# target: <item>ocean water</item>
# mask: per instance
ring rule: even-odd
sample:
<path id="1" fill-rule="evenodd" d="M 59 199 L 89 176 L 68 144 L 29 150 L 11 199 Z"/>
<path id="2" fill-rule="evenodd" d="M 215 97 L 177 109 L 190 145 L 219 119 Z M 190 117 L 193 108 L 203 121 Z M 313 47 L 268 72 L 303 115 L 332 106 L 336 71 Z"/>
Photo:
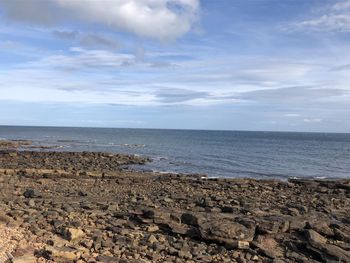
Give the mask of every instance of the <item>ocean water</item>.
<path id="1" fill-rule="evenodd" d="M 138 154 L 138 155 L 151 157 L 153 162 L 141 167 L 132 167 L 138 170 L 185 173 L 185 174 L 196 173 L 205 174 L 211 177 L 233 177 L 272 178 L 284 179 L 296 177 L 307 178 L 350 178 L 350 134 L 313 133 L 269 132 L 225 131 L 164 130 L 148 129 L 71 128 L 25 127 L 0 126 L 0 139 L 20 139 L 31 140 L 36 144 L 56 146 L 53 150 L 64 151 L 99 151 Z"/>

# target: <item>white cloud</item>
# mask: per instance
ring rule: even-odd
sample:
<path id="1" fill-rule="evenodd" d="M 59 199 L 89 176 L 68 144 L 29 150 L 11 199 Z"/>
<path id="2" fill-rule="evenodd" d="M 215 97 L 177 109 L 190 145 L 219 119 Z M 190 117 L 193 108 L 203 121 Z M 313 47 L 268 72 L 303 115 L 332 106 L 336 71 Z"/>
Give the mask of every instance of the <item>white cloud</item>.
<path id="1" fill-rule="evenodd" d="M 304 30 L 322 31 L 341 32 L 350 32 L 350 0 L 346 0 L 342 1 L 339 1 L 334 4 L 323 9 L 318 13 L 315 17 L 294 23 L 288 27 L 289 29 Z"/>
<path id="2" fill-rule="evenodd" d="M 68 19 L 73 20 L 77 20 L 90 23 L 99 23 L 117 30 L 129 32 L 141 36 L 154 38 L 162 40 L 172 40 L 182 35 L 191 30 L 192 25 L 196 22 L 199 9 L 199 0 L 72 0 L 6 0 L 2 0 L 0 4 L 5 8 L 7 17 L 12 20 L 30 22 L 47 26 L 53 25 L 60 21 Z"/>
<path id="3" fill-rule="evenodd" d="M 133 55 L 121 53 L 114 53 L 109 51 L 103 50 L 88 50 L 78 47 L 74 47 L 70 48 L 71 54 L 61 54 L 53 55 L 45 57 L 38 61 L 34 61 L 28 64 L 24 64 L 25 69 L 29 67 L 34 68 L 43 69 L 47 68 L 52 69 L 73 70 L 97 68 L 112 68 L 116 69 L 129 64 L 133 64 L 135 60 L 135 56 Z"/>
<path id="4" fill-rule="evenodd" d="M 18 47 L 19 45 L 20 47 L 20 44 L 16 42 L 8 40 L 6 41 L 0 41 L 0 48 L 9 49 L 13 49 Z"/>
<path id="5" fill-rule="evenodd" d="M 321 123 L 322 121 L 322 119 L 318 118 L 305 118 L 302 120 L 306 123 Z"/>
<path id="6" fill-rule="evenodd" d="M 286 117 L 298 117 L 302 116 L 299 114 L 293 113 L 289 113 L 284 115 Z"/>
<path id="7" fill-rule="evenodd" d="M 349 85 L 350 79 L 348 72 L 330 70 L 337 64 L 346 65 L 345 60 L 330 60 L 328 56 L 316 60 L 264 58 L 220 55 L 194 59 L 183 59 L 176 62 L 177 67 L 169 67 L 165 63 L 163 68 L 154 68 L 155 63 L 164 63 L 169 60 L 159 59 L 163 55 L 150 53 L 142 59 L 142 55 L 130 53 L 125 53 L 121 50 L 115 51 L 94 49 L 90 50 L 79 47 L 74 47 L 66 51 L 58 51 L 33 60 L 0 70 L 0 83 L 2 83 L 0 100 L 36 102 L 69 102 L 113 104 L 142 106 L 177 105 L 189 105 L 194 106 L 232 104 L 249 105 L 277 105 L 285 107 L 291 106 L 299 108 L 288 108 L 288 113 L 298 112 L 305 108 L 328 105 L 341 108 L 350 101 Z"/>
<path id="8" fill-rule="evenodd" d="M 350 10 L 350 1 L 348 0 L 342 0 L 344 1 L 340 1 L 332 6 L 331 9 L 337 11 L 342 11 L 347 9 Z"/>
<path id="9" fill-rule="evenodd" d="M 53 34 L 57 37 L 64 40 L 71 40 L 76 38 L 79 34 L 79 32 L 77 31 L 71 31 L 57 30 L 57 29 L 53 31 Z"/>

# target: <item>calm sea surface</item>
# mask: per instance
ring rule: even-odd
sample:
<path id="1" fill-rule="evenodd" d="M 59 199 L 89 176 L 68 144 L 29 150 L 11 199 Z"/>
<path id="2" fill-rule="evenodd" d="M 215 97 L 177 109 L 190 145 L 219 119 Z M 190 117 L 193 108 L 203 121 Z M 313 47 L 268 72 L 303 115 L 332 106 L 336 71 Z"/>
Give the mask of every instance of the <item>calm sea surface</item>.
<path id="1" fill-rule="evenodd" d="M 20 127 L 19 127 L 0 126 L 0 139 L 21 139 L 32 140 L 35 144 L 53 145 L 57 146 L 56 150 L 63 151 L 100 151 L 137 154 L 150 157 L 155 161 L 142 167 L 135 167 L 135 169 L 151 170 L 166 172 L 195 173 L 202 173 L 212 177 L 236 177 L 277 178 L 284 179 L 290 177 L 325 178 L 350 178 L 350 134 L 310 133 L 249 132 L 241 131 L 201 131 L 179 130 L 127 129 L 75 128 Z"/>

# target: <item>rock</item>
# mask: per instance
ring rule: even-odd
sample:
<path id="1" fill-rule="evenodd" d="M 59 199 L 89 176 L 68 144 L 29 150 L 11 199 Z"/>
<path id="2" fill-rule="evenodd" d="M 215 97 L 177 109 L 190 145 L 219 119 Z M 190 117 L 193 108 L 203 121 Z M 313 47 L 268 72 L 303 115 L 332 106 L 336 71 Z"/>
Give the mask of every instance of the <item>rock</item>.
<path id="1" fill-rule="evenodd" d="M 257 232 L 261 234 L 275 234 L 279 232 L 280 228 L 281 222 L 277 221 L 278 220 L 274 220 L 271 218 L 267 220 L 265 220 L 259 221 L 258 224 L 257 228 Z"/>
<path id="2" fill-rule="evenodd" d="M 349 196 L 350 180 L 325 181 L 321 180 L 292 180 L 288 182 L 273 180 L 232 179 L 222 178 L 214 179 L 183 175 L 128 171 L 121 169 L 132 163 L 142 163 L 142 158 L 115 154 L 84 152 L 57 152 L 19 151 L 11 157 L 8 153 L 0 150 L 0 225 L 0 243 L 9 236 L 14 238 L 9 242 L 18 242 L 22 248 L 28 247 L 32 251 L 17 248 L 12 254 L 16 259 L 22 256 L 35 254 L 38 262 L 45 262 L 44 255 L 49 262 L 128 262 L 132 263 L 141 262 L 271 262 L 275 263 L 286 262 L 349 262 L 350 241 Z M 18 235 L 12 236 L 10 231 L 18 231 Z M 47 248 L 41 254 L 41 247 Z"/>
<path id="3" fill-rule="evenodd" d="M 10 157 L 14 158 L 18 156 L 18 153 L 16 152 L 10 152 L 8 153 L 9 157 Z"/>
<path id="4" fill-rule="evenodd" d="M 186 259 L 190 259 L 192 258 L 192 254 L 190 253 L 191 252 L 185 249 L 181 249 L 178 253 L 178 256 L 181 258 Z"/>
<path id="5" fill-rule="evenodd" d="M 1 223 L 4 224 L 8 224 L 13 221 L 13 219 L 5 214 L 1 212 L 0 213 L 0 225 Z"/>
<path id="6" fill-rule="evenodd" d="M 82 240 L 80 243 L 80 244 L 88 249 L 90 249 L 93 245 L 93 240 Z"/>
<path id="7" fill-rule="evenodd" d="M 101 246 L 105 248 L 112 248 L 114 246 L 114 242 L 113 244 L 112 240 L 108 240 L 110 239 L 106 240 L 102 240 L 101 242 Z"/>
<path id="8" fill-rule="evenodd" d="M 157 239 L 154 235 L 150 235 L 148 239 L 148 243 L 149 242 L 152 244 L 159 241 Z"/>
<path id="9" fill-rule="evenodd" d="M 253 240 L 255 231 L 255 226 L 249 226 L 247 227 L 239 223 L 226 220 L 220 220 L 220 217 L 215 219 L 208 221 L 200 226 L 200 233 L 201 237 L 205 240 L 212 241 L 219 243 L 224 243 L 230 246 L 233 241 L 246 241 L 248 242 Z"/>
<path id="10" fill-rule="evenodd" d="M 200 261 L 198 262 L 203 262 L 208 263 L 213 262 L 213 257 L 209 255 L 201 255 L 196 258 Z"/>
<path id="11" fill-rule="evenodd" d="M 332 229 L 328 226 L 328 223 L 319 218 L 319 219 L 316 220 L 311 222 L 307 222 L 307 226 L 306 227 L 310 228 L 323 235 L 328 236 L 330 237 L 334 235 L 334 233 Z"/>
<path id="12" fill-rule="evenodd" d="M 46 246 L 45 248 L 45 252 L 48 257 L 51 258 L 61 258 L 65 260 L 72 261 L 79 259 L 80 255 L 80 253 L 74 249 L 67 247 L 58 247 Z"/>
<path id="13" fill-rule="evenodd" d="M 32 207 L 36 206 L 35 205 L 35 200 L 31 199 L 28 201 L 28 205 Z"/>
<path id="14" fill-rule="evenodd" d="M 61 230 L 61 234 L 64 239 L 71 241 L 75 241 L 85 236 L 85 234 L 81 229 L 69 228 L 64 228 Z"/>
<path id="15" fill-rule="evenodd" d="M 252 243 L 253 245 L 254 246 L 258 248 L 260 253 L 270 258 L 275 259 L 279 257 L 283 257 L 283 250 L 277 242 L 276 240 L 270 237 L 266 236 L 258 236 L 254 242 Z"/>
<path id="16" fill-rule="evenodd" d="M 193 229 L 188 226 L 183 224 L 171 223 L 167 225 L 169 226 L 169 227 L 173 233 L 182 235 L 186 235 L 186 234 L 188 235 L 190 231 L 191 229 Z M 199 231 L 196 232 L 199 233 Z M 194 235 L 197 236 L 199 235 Z M 196 227 L 195 229 L 197 229 Z"/>
<path id="17" fill-rule="evenodd" d="M 86 202 L 81 202 L 80 205 L 81 208 L 87 210 L 93 210 L 94 208 L 93 204 Z"/>
<path id="18" fill-rule="evenodd" d="M 238 210 L 233 207 L 229 206 L 224 206 L 222 207 L 221 208 L 221 212 L 224 213 L 232 213 Z"/>
<path id="19" fill-rule="evenodd" d="M 173 199 L 167 197 L 163 199 L 165 201 L 163 202 L 169 203 L 173 202 Z"/>
<path id="20" fill-rule="evenodd" d="M 35 189 L 26 189 L 24 193 L 23 194 L 24 197 L 27 198 L 36 198 L 41 197 L 40 192 Z"/>
<path id="21" fill-rule="evenodd" d="M 149 232 L 155 232 L 159 230 L 159 227 L 156 225 L 152 225 L 154 226 L 149 226 L 145 229 Z"/>
<path id="22" fill-rule="evenodd" d="M 73 207 L 67 204 L 63 204 L 62 207 L 62 209 L 68 213 L 70 213 L 74 211 Z"/>
<path id="23" fill-rule="evenodd" d="M 249 249 L 250 245 L 250 243 L 245 241 L 238 241 L 237 244 L 237 248 L 240 249 Z"/>
<path id="24" fill-rule="evenodd" d="M 66 246 L 70 243 L 66 240 L 61 238 L 62 237 L 57 236 L 53 236 L 52 239 L 48 240 L 48 243 L 46 244 L 56 247 L 58 247 Z"/>
<path id="25" fill-rule="evenodd" d="M 117 263 L 122 262 L 119 259 L 111 256 L 100 255 L 96 257 L 96 259 L 98 262 L 109 263 Z"/>
<path id="26" fill-rule="evenodd" d="M 334 229 L 335 238 L 339 240 L 343 241 L 350 244 L 350 235 L 345 233 L 339 229 L 334 228 L 336 229 Z"/>
<path id="27" fill-rule="evenodd" d="M 253 261 L 259 261 L 259 257 L 256 255 L 255 254 L 252 258 Z"/>
<path id="28" fill-rule="evenodd" d="M 14 263 L 35 263 L 37 262 L 37 258 L 33 255 L 24 255 L 22 256 L 21 256 L 13 258 L 11 262 Z"/>
<path id="29" fill-rule="evenodd" d="M 319 243 L 320 244 L 325 244 L 327 241 L 327 239 L 322 236 L 315 231 L 311 229 L 307 230 L 305 232 L 306 237 L 310 243 L 312 245 L 317 247 Z"/>
<path id="30" fill-rule="evenodd" d="M 287 213 L 292 216 L 299 216 L 300 214 L 299 210 L 297 208 L 291 207 L 287 207 L 289 208 L 286 208 Z"/>
<path id="31" fill-rule="evenodd" d="M 95 236 L 93 240 L 93 245 L 92 245 L 95 251 L 101 250 L 100 249 L 102 246 L 102 237 L 100 236 Z"/>
<path id="32" fill-rule="evenodd" d="M 342 249 L 337 246 L 331 244 L 327 244 L 327 239 L 322 236 L 315 231 L 313 230 L 307 230 L 306 229 L 305 234 L 311 246 L 318 250 L 319 250 L 319 254 L 322 255 L 322 253 L 327 254 L 322 257 L 329 257 L 334 259 L 340 262 L 350 262 L 350 252 Z"/>
<path id="33" fill-rule="evenodd" d="M 183 213 L 181 216 L 181 223 L 194 226 L 199 226 L 201 220 L 198 216 L 191 213 Z"/>
<path id="34" fill-rule="evenodd" d="M 289 230 L 291 231 L 295 231 L 295 230 L 299 231 L 303 229 L 304 229 L 307 224 L 307 220 L 303 217 L 291 217 L 289 220 Z"/>
<path id="35" fill-rule="evenodd" d="M 337 246 L 329 244 L 326 244 L 321 246 L 322 247 L 321 251 L 324 252 L 329 255 L 330 258 L 334 259 L 339 262 L 350 262 L 350 252 L 342 249 Z"/>

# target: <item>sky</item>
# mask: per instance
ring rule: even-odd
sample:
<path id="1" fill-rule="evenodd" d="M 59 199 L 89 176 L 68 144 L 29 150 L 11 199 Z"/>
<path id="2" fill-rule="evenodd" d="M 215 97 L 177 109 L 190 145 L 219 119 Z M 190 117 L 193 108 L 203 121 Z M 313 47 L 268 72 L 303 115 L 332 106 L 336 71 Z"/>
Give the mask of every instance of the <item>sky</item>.
<path id="1" fill-rule="evenodd" d="M 73 0 L 0 0 L 0 125 L 66 126 L 97 127 L 236 130 L 293 131 L 318 132 L 350 132 L 350 0 Z"/>

